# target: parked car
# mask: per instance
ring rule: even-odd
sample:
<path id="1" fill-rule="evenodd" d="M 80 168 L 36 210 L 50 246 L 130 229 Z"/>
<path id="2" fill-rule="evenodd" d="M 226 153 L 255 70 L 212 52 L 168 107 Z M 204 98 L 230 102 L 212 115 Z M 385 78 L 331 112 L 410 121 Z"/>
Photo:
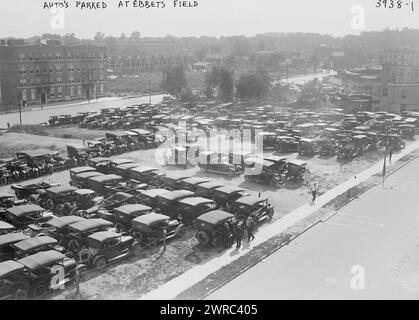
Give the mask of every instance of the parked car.
<path id="1" fill-rule="evenodd" d="M 199 196 L 206 198 L 213 199 L 214 201 L 214 190 L 216 190 L 218 188 L 225 186 L 224 184 L 217 182 L 210 181 L 210 182 L 203 183 L 196 186 L 196 188 L 195 193 Z"/>
<path id="2" fill-rule="evenodd" d="M 234 230 L 235 218 L 233 214 L 223 211 L 219 210 L 216 210 L 205 213 L 195 219 L 194 224 L 195 229 L 197 230 L 196 237 L 200 245 L 205 246 L 210 246 L 216 248 L 220 247 L 229 248 L 233 244 L 234 240 Z"/>
<path id="3" fill-rule="evenodd" d="M 67 216 L 54 218 L 50 220 L 43 224 L 44 230 L 42 234 L 50 236 L 57 240 L 59 244 L 64 243 L 69 240 L 70 235 L 70 231 L 68 228 L 69 225 L 82 221 L 86 220 L 85 218 L 78 216 L 71 215 Z"/>
<path id="4" fill-rule="evenodd" d="M 229 186 L 225 186 L 215 189 L 213 193 L 214 197 L 215 198 L 213 198 L 219 206 L 225 208 L 238 199 L 244 196 L 248 195 L 245 189 L 239 187 Z"/>
<path id="5" fill-rule="evenodd" d="M 180 190 L 188 190 L 194 192 L 195 192 L 197 184 L 198 185 L 204 183 L 209 182 L 209 180 L 204 178 L 194 177 L 190 178 L 189 178 L 178 181 L 177 185 L 177 189 Z"/>
<path id="6" fill-rule="evenodd" d="M 70 169 L 70 178 L 73 182 L 74 177 L 79 174 L 87 172 L 98 172 L 95 170 L 96 169 L 89 166 L 82 166 L 84 167 L 79 167 Z"/>
<path id="7" fill-rule="evenodd" d="M 161 194 L 156 198 L 157 202 L 157 206 L 156 210 L 160 213 L 170 216 L 178 215 L 179 211 L 179 206 L 178 201 L 188 197 L 191 197 L 195 195 L 195 193 L 188 190 L 176 190 Z"/>
<path id="8" fill-rule="evenodd" d="M 99 157 L 95 158 L 92 158 L 88 160 L 88 165 L 96 170 L 96 171 L 106 174 L 110 173 L 109 165 L 111 161 L 112 160 L 108 158 Z"/>
<path id="9" fill-rule="evenodd" d="M 12 225 L 6 222 L 0 220 L 0 236 L 6 234 L 8 234 L 16 230 L 16 228 Z"/>
<path id="10" fill-rule="evenodd" d="M 299 147 L 298 151 L 299 155 L 310 156 L 314 156 L 319 150 L 317 143 L 314 139 L 305 138 L 301 138 L 299 141 Z"/>
<path id="11" fill-rule="evenodd" d="M 160 189 L 153 189 L 141 191 L 139 195 L 136 196 L 138 202 L 142 204 L 150 207 L 153 208 L 157 207 L 158 203 L 157 202 L 157 197 L 166 193 L 170 191 L 171 190 L 164 189 L 158 188 Z"/>
<path id="12" fill-rule="evenodd" d="M 8 260 L 13 259 L 14 255 L 14 249 L 12 245 L 21 241 L 29 239 L 30 237 L 26 234 L 22 232 L 12 232 L 14 233 L 9 233 L 0 235 L 0 262 Z"/>
<path id="13" fill-rule="evenodd" d="M 416 126 L 412 124 L 405 124 L 399 126 L 399 131 L 402 138 L 408 139 L 412 139 L 415 137 L 416 133 Z"/>
<path id="14" fill-rule="evenodd" d="M 75 200 L 75 193 L 74 193 L 77 189 L 77 188 L 69 186 L 57 186 L 47 189 L 46 188 L 46 192 L 45 205 L 47 209 L 53 211 L 57 211 L 59 206 L 59 205 L 64 204 L 68 205 Z"/>
<path id="15" fill-rule="evenodd" d="M 243 169 L 241 165 L 235 165 L 228 162 L 228 159 L 220 159 L 218 153 L 211 151 L 204 151 L 200 153 L 198 164 L 201 171 L 222 174 L 226 175 L 230 178 L 241 175 L 243 173 Z"/>
<path id="16" fill-rule="evenodd" d="M 117 232 L 129 232 L 132 228 L 131 224 L 132 220 L 139 216 L 146 214 L 150 214 L 152 212 L 152 208 L 145 205 L 139 204 L 130 204 L 119 207 L 115 208 L 112 212 L 103 218 L 110 221 L 115 224 L 115 229 L 116 227 Z"/>
<path id="17" fill-rule="evenodd" d="M 150 249 L 156 248 L 161 241 L 168 240 L 177 236 L 182 236 L 185 232 L 183 224 L 177 220 L 165 215 L 153 213 L 141 216 L 136 218 L 132 221 L 133 231 L 133 235 L 136 239 L 141 245 Z"/>
<path id="18" fill-rule="evenodd" d="M 59 183 L 55 183 L 39 182 L 41 183 L 37 183 L 25 185 L 16 184 L 11 186 L 11 189 L 14 190 L 15 194 L 18 199 L 29 199 L 31 195 L 35 194 L 39 190 L 45 190 L 53 187 L 60 186 L 60 184 Z"/>
<path id="19" fill-rule="evenodd" d="M 297 138 L 289 136 L 279 136 L 276 138 L 277 142 L 277 151 L 281 153 L 289 153 L 298 152 L 299 143 Z"/>
<path id="20" fill-rule="evenodd" d="M 133 168 L 129 170 L 129 176 L 130 178 L 141 182 L 150 185 L 154 185 L 158 186 L 159 185 L 161 180 L 161 176 L 165 174 L 159 171 L 159 169 L 151 167 L 145 166 L 141 166 L 139 167 Z"/>
<path id="21" fill-rule="evenodd" d="M 195 219 L 202 214 L 210 211 L 218 209 L 217 203 L 213 200 L 200 197 L 188 197 L 178 201 L 178 205 L 179 211 L 174 211 L 171 217 L 176 218 L 180 217 L 181 221 L 188 225 L 192 224 L 194 219 Z"/>
<path id="22" fill-rule="evenodd" d="M 241 198 L 237 200 L 228 207 L 227 211 L 233 214 L 235 214 L 238 219 L 244 221 L 250 216 L 254 219 L 254 220 L 258 225 L 264 221 L 268 221 L 272 219 L 274 212 L 274 207 L 269 204 L 268 199 L 264 197 L 247 196 Z"/>
<path id="23" fill-rule="evenodd" d="M 17 242 L 11 245 L 14 251 L 14 259 L 18 259 L 43 251 L 61 249 L 57 247 L 58 241 L 50 236 L 39 236 Z"/>
<path id="24" fill-rule="evenodd" d="M 86 188 L 88 185 L 88 179 L 91 178 L 99 176 L 101 176 L 105 175 L 96 171 L 88 171 L 90 172 L 85 172 L 74 175 L 73 176 L 71 182 L 70 180 L 70 185 L 77 188 Z"/>
<path id="25" fill-rule="evenodd" d="M 186 175 L 171 174 L 169 173 L 161 177 L 161 187 L 167 189 L 172 190 L 176 190 L 178 186 L 178 182 L 180 181 L 192 177 L 189 175 L 184 174 Z"/>
<path id="26" fill-rule="evenodd" d="M 79 258 L 82 263 L 100 270 L 110 263 L 126 258 L 134 253 L 134 240 L 132 236 L 124 235 L 109 231 L 102 231 L 100 232 L 96 232 L 88 236 L 86 246 L 83 250 L 80 251 Z"/>
<path id="27" fill-rule="evenodd" d="M 0 212 L 1 218 L 15 226 L 18 229 L 22 229 L 34 224 L 45 222 L 55 217 L 52 212 L 48 211 L 37 205 L 29 204 L 24 205 L 14 206 L 7 209 L 3 212 Z"/>

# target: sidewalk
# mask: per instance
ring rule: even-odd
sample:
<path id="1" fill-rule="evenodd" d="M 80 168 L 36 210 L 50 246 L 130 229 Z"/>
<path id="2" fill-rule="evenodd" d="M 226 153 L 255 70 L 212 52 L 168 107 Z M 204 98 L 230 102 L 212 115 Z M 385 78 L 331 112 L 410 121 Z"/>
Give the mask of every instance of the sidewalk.
<path id="1" fill-rule="evenodd" d="M 236 250 L 235 248 L 228 249 L 219 256 L 204 264 L 195 267 L 186 272 L 140 298 L 146 300 L 173 299 L 181 293 L 204 279 L 224 266 L 229 264 L 248 253 L 252 248 L 261 244 L 271 238 L 280 234 L 296 223 L 306 218 L 338 196 L 345 193 L 349 189 L 365 181 L 375 174 L 382 172 L 383 164 L 383 160 L 380 160 L 368 169 L 362 172 L 336 187 L 328 191 L 317 199 L 315 204 L 306 204 L 289 213 L 285 216 L 277 221 L 260 229 L 255 240 L 251 242 L 248 249 L 240 250 L 239 253 L 232 255 L 232 252 Z M 419 148 L 419 141 L 415 141 L 399 153 L 393 155 L 393 163 Z"/>

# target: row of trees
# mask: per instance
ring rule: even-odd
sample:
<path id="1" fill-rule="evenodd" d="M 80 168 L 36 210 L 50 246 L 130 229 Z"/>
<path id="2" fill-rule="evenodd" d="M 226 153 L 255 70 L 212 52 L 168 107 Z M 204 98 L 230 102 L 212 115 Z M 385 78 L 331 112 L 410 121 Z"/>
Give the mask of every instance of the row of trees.
<path id="1" fill-rule="evenodd" d="M 241 74 L 235 82 L 234 73 L 225 67 L 214 66 L 206 75 L 206 86 L 204 92 L 207 98 L 216 98 L 226 102 L 232 101 L 235 96 L 242 100 L 248 101 L 253 100 L 261 101 L 266 97 L 270 90 L 272 81 L 266 71 L 262 70 L 251 71 Z M 163 80 L 161 84 L 162 89 L 179 99 L 190 99 L 191 91 L 187 89 L 187 83 L 185 71 L 182 65 L 168 67 L 163 73 Z"/>

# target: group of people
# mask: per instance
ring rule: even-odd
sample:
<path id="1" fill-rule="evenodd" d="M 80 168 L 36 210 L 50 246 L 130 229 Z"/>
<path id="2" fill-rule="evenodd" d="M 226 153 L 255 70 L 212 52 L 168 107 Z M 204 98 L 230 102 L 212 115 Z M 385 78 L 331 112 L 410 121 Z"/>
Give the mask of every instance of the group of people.
<path id="1" fill-rule="evenodd" d="M 234 235 L 236 243 L 236 248 L 240 248 L 244 236 L 246 232 L 247 234 L 248 242 L 249 242 L 255 239 L 254 232 L 255 227 L 255 223 L 254 219 L 250 216 L 246 219 L 245 223 L 244 221 L 239 221 L 234 227 Z"/>

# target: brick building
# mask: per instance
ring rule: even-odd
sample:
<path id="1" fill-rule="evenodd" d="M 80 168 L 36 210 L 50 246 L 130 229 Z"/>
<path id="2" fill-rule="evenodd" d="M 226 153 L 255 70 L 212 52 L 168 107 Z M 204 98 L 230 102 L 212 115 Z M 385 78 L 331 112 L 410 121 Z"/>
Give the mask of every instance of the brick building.
<path id="1" fill-rule="evenodd" d="M 42 104 L 64 100 L 87 99 L 106 96 L 107 92 L 106 80 L 107 52 L 105 47 L 87 45 L 65 46 L 52 42 L 28 45 L 8 41 L 0 45 L 0 75 L 2 98 L 2 104 L 8 105 L 29 104 Z"/>
<path id="2" fill-rule="evenodd" d="M 419 111 L 419 49 L 407 48 L 397 48 L 385 52 L 382 57 L 382 67 L 383 71 L 381 79 L 382 79 L 381 87 L 380 91 L 381 107 L 383 110 L 397 113 L 403 111 Z"/>

